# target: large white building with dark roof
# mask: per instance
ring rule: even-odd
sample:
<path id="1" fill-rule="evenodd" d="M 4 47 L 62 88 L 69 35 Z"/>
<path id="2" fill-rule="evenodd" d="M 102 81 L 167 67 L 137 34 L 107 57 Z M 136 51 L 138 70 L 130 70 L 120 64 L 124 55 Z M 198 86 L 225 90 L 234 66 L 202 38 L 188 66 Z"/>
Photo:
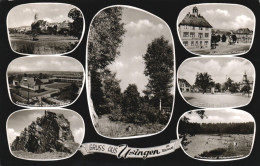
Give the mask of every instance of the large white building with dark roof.
<path id="1" fill-rule="evenodd" d="M 195 5 L 192 10 L 192 13 L 189 12 L 179 24 L 179 35 L 182 41 L 184 46 L 188 49 L 193 50 L 205 49 L 209 49 L 211 45 L 211 33 L 212 27 L 208 21 L 202 16 L 199 14 L 198 9 Z"/>

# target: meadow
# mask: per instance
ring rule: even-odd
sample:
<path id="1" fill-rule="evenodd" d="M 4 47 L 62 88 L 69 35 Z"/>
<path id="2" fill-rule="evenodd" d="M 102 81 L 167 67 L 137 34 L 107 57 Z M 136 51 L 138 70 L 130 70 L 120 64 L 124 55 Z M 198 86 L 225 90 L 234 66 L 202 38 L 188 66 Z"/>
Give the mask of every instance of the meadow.
<path id="1" fill-rule="evenodd" d="M 137 136 L 150 134 L 157 133 L 161 131 L 162 131 L 165 126 L 165 125 L 158 123 L 137 124 L 132 123 L 128 123 L 117 121 L 111 121 L 109 118 L 110 114 L 105 114 L 107 115 L 103 115 L 98 119 L 96 129 L 97 130 L 99 134 L 110 137 L 118 138 L 123 137 Z"/>
<path id="2" fill-rule="evenodd" d="M 60 159 L 65 158 L 71 156 L 71 154 L 70 153 L 60 152 L 47 152 L 38 154 L 30 152 L 23 151 L 19 150 L 21 151 L 12 151 L 12 154 L 16 157 L 27 159 Z"/>
<path id="3" fill-rule="evenodd" d="M 27 34 L 11 34 L 10 36 L 10 40 L 11 46 L 13 50 L 19 53 L 32 54 L 44 55 L 59 54 L 65 53 L 70 51 L 74 49 L 76 44 L 77 44 L 78 40 L 77 38 L 71 36 L 55 35 L 39 35 L 35 38 L 38 40 L 33 40 L 32 36 L 31 36 Z"/>

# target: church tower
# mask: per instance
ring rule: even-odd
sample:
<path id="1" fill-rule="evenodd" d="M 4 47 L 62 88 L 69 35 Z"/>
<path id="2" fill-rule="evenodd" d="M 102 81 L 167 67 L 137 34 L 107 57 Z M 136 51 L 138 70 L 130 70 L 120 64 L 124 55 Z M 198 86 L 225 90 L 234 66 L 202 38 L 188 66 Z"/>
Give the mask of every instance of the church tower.
<path id="1" fill-rule="evenodd" d="M 34 18 L 34 22 L 38 21 L 38 13 L 35 13 Z"/>
<path id="2" fill-rule="evenodd" d="M 246 84 L 248 81 L 246 71 L 243 76 L 243 84 Z"/>
<path id="3" fill-rule="evenodd" d="M 194 15 L 197 16 L 198 16 L 198 8 L 196 6 L 192 8 L 194 9 L 192 10 Z"/>

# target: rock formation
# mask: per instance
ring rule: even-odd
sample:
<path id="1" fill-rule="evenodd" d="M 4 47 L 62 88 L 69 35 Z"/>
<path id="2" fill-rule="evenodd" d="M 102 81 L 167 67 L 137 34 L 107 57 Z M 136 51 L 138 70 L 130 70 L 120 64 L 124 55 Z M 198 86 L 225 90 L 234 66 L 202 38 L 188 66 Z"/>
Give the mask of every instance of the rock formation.
<path id="1" fill-rule="evenodd" d="M 63 114 L 58 114 L 49 111 L 45 111 L 45 116 L 39 117 L 34 121 L 26 128 L 21 132 L 20 136 L 17 136 L 15 140 L 11 143 L 11 150 L 21 150 L 36 153 L 53 152 L 57 152 L 55 151 L 61 152 L 72 153 L 76 151 L 80 144 L 74 142 L 74 138 L 70 129 L 70 122 L 65 118 Z"/>

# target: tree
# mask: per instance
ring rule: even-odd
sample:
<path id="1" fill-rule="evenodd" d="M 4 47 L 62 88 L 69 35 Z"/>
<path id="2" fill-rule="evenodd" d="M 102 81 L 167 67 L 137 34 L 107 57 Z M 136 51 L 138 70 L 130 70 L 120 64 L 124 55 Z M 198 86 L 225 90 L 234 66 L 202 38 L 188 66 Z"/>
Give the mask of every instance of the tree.
<path id="1" fill-rule="evenodd" d="M 113 73 L 107 72 L 104 77 L 103 84 L 103 89 L 105 101 L 108 111 L 111 112 L 111 110 L 115 109 L 119 107 L 120 107 L 121 103 L 122 96 L 121 93 L 121 89 L 119 84 L 120 82 L 120 80 L 116 79 L 116 73 Z"/>
<path id="2" fill-rule="evenodd" d="M 234 44 L 237 40 L 237 36 L 233 34 L 231 37 Z"/>
<path id="3" fill-rule="evenodd" d="M 232 83 L 229 89 L 229 90 L 231 93 L 235 93 L 238 92 L 239 88 L 239 85 L 236 83 Z"/>
<path id="4" fill-rule="evenodd" d="M 82 35 L 83 27 L 83 17 L 81 13 L 77 8 L 74 8 L 70 10 L 68 14 L 68 17 L 72 19 L 73 19 L 73 21 L 70 25 L 70 34 L 78 38 L 79 40 Z"/>
<path id="5" fill-rule="evenodd" d="M 203 91 L 203 95 L 206 91 L 208 87 L 209 88 L 212 84 L 212 80 L 211 75 L 210 75 L 206 72 L 204 73 L 197 73 L 196 76 L 195 85 L 202 89 Z"/>
<path id="6" fill-rule="evenodd" d="M 248 94 L 248 98 L 250 93 L 251 88 L 248 80 L 247 79 L 244 85 L 241 89 L 241 92 L 246 93 Z"/>
<path id="7" fill-rule="evenodd" d="M 226 38 L 227 39 L 225 34 L 223 34 L 221 40 L 223 41 L 221 42 L 226 42 Z"/>
<path id="8" fill-rule="evenodd" d="M 225 83 L 224 81 L 224 88 L 225 90 L 229 90 L 234 81 L 229 77 Z"/>
<path id="9" fill-rule="evenodd" d="M 220 83 L 216 83 L 215 85 L 216 91 L 217 89 L 219 93 L 221 90 L 221 84 Z"/>
<path id="10" fill-rule="evenodd" d="M 129 84 L 125 91 L 124 90 L 123 97 L 122 105 L 123 109 L 123 112 L 138 112 L 140 108 L 140 94 L 137 89 L 137 86 L 134 84 Z"/>
<path id="11" fill-rule="evenodd" d="M 68 100 L 72 101 L 76 99 L 78 95 L 78 91 L 79 89 L 77 85 L 75 84 L 77 83 L 71 83 L 71 85 L 67 87 L 66 88 L 61 90 L 60 94 L 59 99 L 64 100 Z"/>
<path id="12" fill-rule="evenodd" d="M 124 23 L 121 22 L 122 18 L 122 7 L 111 7 L 113 8 L 108 8 L 100 12 L 93 20 L 90 26 L 90 29 L 88 39 L 88 76 L 91 81 L 90 85 L 91 89 L 91 98 L 93 102 L 94 107 L 97 114 L 103 114 L 104 109 L 101 107 L 108 104 L 105 98 L 105 93 L 103 85 L 103 77 L 106 71 L 108 71 L 107 66 L 112 63 L 113 63 L 116 57 L 119 56 L 120 52 L 118 49 L 121 45 L 123 36 L 125 32 Z"/>
<path id="13" fill-rule="evenodd" d="M 173 56 L 173 49 L 171 43 L 162 36 L 158 38 L 155 38 L 152 42 L 148 44 L 148 47 L 145 55 L 143 55 L 143 58 L 145 62 L 145 68 L 144 73 L 148 78 L 148 83 L 146 86 L 147 90 L 146 91 L 153 95 L 153 99 L 154 98 L 156 102 L 154 104 L 158 105 L 159 101 L 165 100 L 171 95 L 170 92 L 173 85 L 172 86 L 173 78 L 173 63 L 174 65 Z"/>
<path id="14" fill-rule="evenodd" d="M 100 12 L 93 20 L 90 26 L 88 46 L 88 66 L 90 70 L 105 69 L 107 65 L 111 64 L 120 53 L 118 49 L 121 45 L 122 43 L 122 39 L 125 32 L 124 25 L 125 24 L 121 22 L 122 18 L 122 8 L 120 7 L 114 7 L 112 8 L 108 8 Z"/>

